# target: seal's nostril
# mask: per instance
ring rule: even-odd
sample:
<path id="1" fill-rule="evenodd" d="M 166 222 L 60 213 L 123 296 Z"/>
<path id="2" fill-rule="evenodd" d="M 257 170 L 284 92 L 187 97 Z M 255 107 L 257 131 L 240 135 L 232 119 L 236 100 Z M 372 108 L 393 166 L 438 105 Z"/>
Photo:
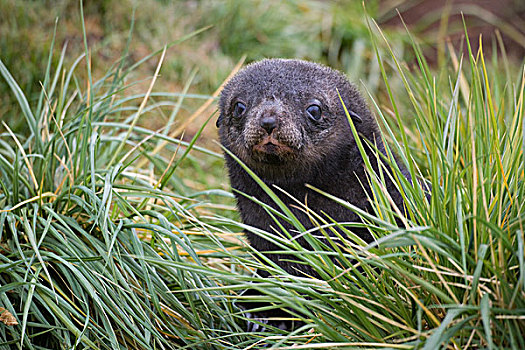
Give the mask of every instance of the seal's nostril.
<path id="1" fill-rule="evenodd" d="M 271 116 L 265 116 L 261 118 L 260 122 L 260 126 L 266 130 L 268 134 L 272 134 L 271 133 L 275 128 L 277 124 L 277 121 L 275 117 L 270 115 Z"/>

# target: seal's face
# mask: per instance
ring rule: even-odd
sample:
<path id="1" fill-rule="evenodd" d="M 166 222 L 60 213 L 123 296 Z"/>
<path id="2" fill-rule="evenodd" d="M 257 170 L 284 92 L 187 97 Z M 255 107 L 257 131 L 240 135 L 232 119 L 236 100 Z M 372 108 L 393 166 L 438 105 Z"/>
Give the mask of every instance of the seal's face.
<path id="1" fill-rule="evenodd" d="M 277 178 L 281 176 L 289 176 L 302 171 L 308 171 L 340 147 L 342 142 L 347 142 L 352 139 L 347 118 L 344 112 L 338 93 L 348 100 L 355 90 L 343 75 L 326 67 L 305 61 L 293 60 L 271 59 L 252 64 L 241 71 L 225 86 L 220 99 L 220 115 L 217 123 L 222 144 L 237 156 L 252 169 L 268 178 Z M 344 137 L 338 135 L 346 133 Z"/>

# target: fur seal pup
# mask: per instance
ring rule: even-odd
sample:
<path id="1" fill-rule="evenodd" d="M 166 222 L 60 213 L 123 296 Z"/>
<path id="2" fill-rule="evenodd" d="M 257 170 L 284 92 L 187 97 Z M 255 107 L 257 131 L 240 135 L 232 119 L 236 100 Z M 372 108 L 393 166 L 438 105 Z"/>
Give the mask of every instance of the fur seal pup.
<path id="1" fill-rule="evenodd" d="M 366 211 L 373 211 L 365 193 L 370 190 L 362 156 L 355 141 L 339 93 L 361 138 L 367 139 L 386 155 L 385 149 L 377 122 L 356 87 L 340 72 L 319 64 L 295 59 L 266 59 L 247 66 L 236 74 L 225 86 L 219 100 L 220 113 L 217 122 L 221 144 L 255 172 L 286 204 L 307 230 L 315 226 L 308 215 L 296 207 L 294 200 L 272 186 L 277 186 L 319 214 L 324 213 L 338 222 L 361 222 L 357 214 L 323 195 L 306 187 L 307 184 L 347 201 Z M 249 196 L 254 197 L 278 210 L 277 205 L 236 161 L 226 152 L 225 159 L 232 188 Z M 262 206 L 236 191 L 237 204 L 243 223 L 270 232 L 278 232 L 278 226 Z M 293 275 L 317 275 L 311 267 L 297 262 L 298 258 L 268 252 L 267 257 Z M 260 252 L 279 250 L 274 244 L 254 233 L 245 232 L 250 244 Z M 394 202 L 400 209 L 403 205 L 402 196 L 391 181 L 387 180 L 385 184 Z M 366 229 L 351 229 L 367 243 L 374 239 Z M 365 146 L 366 152 L 373 166 L 377 168 L 376 157 L 370 147 Z M 290 232 L 296 232 L 291 224 L 283 220 L 281 224 Z M 405 167 L 399 163 L 399 167 L 406 178 L 411 179 Z M 306 242 L 302 239 L 301 244 L 306 247 Z"/>
<path id="2" fill-rule="evenodd" d="M 339 93 L 360 135 L 375 144 L 380 151 L 385 153 L 378 124 L 355 86 L 349 82 L 342 73 L 316 63 L 292 59 L 266 59 L 249 65 L 239 72 L 225 85 L 219 100 L 220 113 L 217 122 L 221 144 L 234 154 L 272 188 L 274 184 L 303 203 L 307 197 L 308 207 L 318 213 L 322 211 L 337 222 L 349 222 L 360 221 L 358 215 L 304 185 L 307 184 L 345 200 L 362 209 L 372 211 L 366 195 L 368 187 L 363 161 L 339 97 Z M 232 188 L 256 198 L 277 209 L 275 204 L 245 170 L 230 155 L 224 154 Z M 276 223 L 260 205 L 236 192 L 236 197 L 242 220 L 246 224 L 271 232 Z M 246 232 L 250 245 L 261 251 L 277 250 L 276 246 L 252 233 Z M 296 274 L 306 268 L 287 261 L 280 261 L 279 256 L 268 255 L 289 273 Z M 403 202 L 402 197 L 392 182 L 387 181 L 386 185 L 394 202 L 401 209 Z M 313 224 L 306 214 L 293 207 L 289 207 L 306 229 L 312 228 Z M 273 189 L 285 203 L 292 204 L 293 200 L 279 191 Z M 367 231 L 363 230 L 358 234 L 369 243 L 373 239 Z M 406 178 L 411 178 L 404 166 L 398 164 Z M 367 146 L 370 162 L 375 163 L 375 157 Z M 293 230 L 291 224 L 283 223 L 286 229 Z"/>

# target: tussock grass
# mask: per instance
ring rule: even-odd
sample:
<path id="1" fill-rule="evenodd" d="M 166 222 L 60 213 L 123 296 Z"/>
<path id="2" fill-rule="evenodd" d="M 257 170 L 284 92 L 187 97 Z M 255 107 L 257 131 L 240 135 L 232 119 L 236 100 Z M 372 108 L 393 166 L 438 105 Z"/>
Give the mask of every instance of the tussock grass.
<path id="1" fill-rule="evenodd" d="M 0 72 L 18 101 L 28 137 L 14 133 L 6 123 L 0 138 L 0 299 L 1 308 L 0 341 L 3 348 L 181 349 L 239 349 L 266 346 L 285 348 L 392 348 L 396 349 L 477 348 L 525 348 L 525 276 L 523 223 L 524 217 L 524 70 L 516 71 L 495 53 L 489 60 L 481 50 L 459 57 L 450 49 L 447 63 L 437 72 L 429 68 L 416 43 L 412 44 L 418 65 L 410 68 L 397 59 L 379 30 L 369 29 L 390 101 L 373 104 L 392 150 L 386 157 L 378 156 L 386 166 L 396 153 L 409 168 L 413 178 L 431 183 L 430 199 L 418 183 L 410 183 L 396 170 L 392 176 L 406 197 L 407 208 L 393 208 L 381 184 L 388 171 L 369 172 L 375 214 L 360 212 L 377 241 L 368 246 L 351 232 L 355 224 L 331 222 L 302 205 L 320 228 L 306 232 L 277 195 L 279 188 L 265 188 L 280 205 L 279 211 L 266 207 L 270 214 L 294 223 L 297 230 L 280 235 L 247 227 L 234 219 L 221 200 L 232 196 L 222 190 L 191 191 L 177 173 L 181 161 L 220 155 L 195 146 L 199 132 L 187 143 L 170 136 L 173 124 L 155 132 L 139 125 L 139 120 L 163 105 L 172 109 L 174 121 L 183 99 L 203 96 L 157 92 L 151 90 L 163 61 L 163 49 L 130 67 L 120 60 L 98 81 L 91 76 L 89 50 L 66 69 L 63 50 L 57 65 L 47 64 L 39 101 L 29 102 L 1 60 Z M 288 308 L 291 318 L 303 320 L 305 325 L 288 334 L 271 328 L 261 333 L 246 334 L 244 317 L 235 304 L 235 300 L 270 301 L 269 307 Z M 321 278 L 291 276 L 242 242 L 237 232 L 249 229 L 276 243 L 283 252 L 314 268 Z M 147 92 L 129 96 L 127 78 L 139 64 L 157 58 L 156 69 Z M 405 90 L 391 88 L 385 66 L 394 68 Z M 79 80 L 75 74 L 82 61 L 87 68 L 87 80 Z M 315 250 L 307 252 L 296 241 L 300 234 Z M 272 277 L 260 278 L 254 269 L 267 269 Z M 242 294 L 248 288 L 259 290 L 260 296 Z M 326 243 L 317 237 L 337 236 Z M 346 202 L 347 209 L 360 211 Z"/>
<path id="2" fill-rule="evenodd" d="M 222 253 L 239 248 L 239 242 L 229 237 L 221 238 L 221 231 L 199 218 L 200 212 L 213 211 L 213 204 L 205 202 L 208 195 L 232 196 L 220 191 L 185 194 L 184 184 L 172 174 L 191 149 L 215 158 L 218 154 L 193 146 L 199 132 L 187 143 L 169 136 L 173 124 L 155 132 L 138 126 L 136 122 L 164 104 L 176 111 L 182 100 L 191 96 L 155 93 L 155 103 L 150 103 L 151 90 L 161 66 L 165 50 L 158 54 L 157 70 L 146 93 L 133 95 L 126 94 L 128 74 L 137 66 L 127 67 L 122 59 L 100 80 L 92 81 L 88 55 L 80 56 L 71 67 L 64 67 L 64 50 L 56 67 L 48 65 L 39 102 L 30 104 L 1 60 L 0 71 L 20 105 L 20 118 L 24 118 L 28 137 L 15 134 L 4 122 L 1 138 L 0 165 L 1 206 L 0 215 L 0 298 L 5 316 L 16 319 L 11 326 L 0 325 L 1 348 L 43 349 L 73 348 L 112 349 L 126 348 L 145 349 L 180 348 L 187 345 L 193 348 L 204 348 L 227 342 L 243 344 L 238 335 L 229 336 L 241 332 L 232 313 L 232 302 L 225 297 L 231 292 L 212 290 L 220 285 L 204 271 L 208 269 L 204 255 L 220 260 Z M 89 80 L 77 81 L 75 71 L 83 60 L 87 65 Z M 144 158 L 148 165 L 143 168 L 133 167 Z M 152 152 L 158 144 L 163 144 L 162 151 Z"/>
<path id="3" fill-rule="evenodd" d="M 369 214 L 328 194 L 332 199 L 361 214 L 377 241 L 367 246 L 350 231 L 358 224 L 329 222 L 299 201 L 295 204 L 307 211 L 320 227 L 306 232 L 277 194 L 288 195 L 277 188 L 270 188 L 245 167 L 278 205 L 279 211 L 265 205 L 269 214 L 292 223 L 296 229 L 282 234 L 253 231 L 280 246 L 281 252 L 292 255 L 297 261 L 314 268 L 321 278 L 290 276 L 262 256 L 274 276 L 259 289 L 279 306 L 292 309 L 290 315 L 307 322 L 303 328 L 276 341 L 274 333 L 265 340 L 276 344 L 303 343 L 299 348 L 424 348 L 520 348 L 524 347 L 525 315 L 523 224 L 524 217 L 524 110 L 525 74 L 523 69 L 502 79 L 498 75 L 498 64 L 504 65 L 505 71 L 511 72 L 508 62 L 494 54 L 488 67 L 481 43 L 479 52 L 472 52 L 470 42 L 466 42 L 468 55 L 459 59 L 450 47 L 448 62 L 436 76 L 426 62 L 417 44 L 412 42 L 418 64 L 410 70 L 397 59 L 380 30 L 374 26 L 372 42 L 385 48 L 391 55 L 383 58 L 376 49 L 391 108 L 375 104 L 376 112 L 391 146 L 386 155 L 376 155 L 382 164 L 377 174 L 366 161 L 372 192 L 370 196 L 376 215 Z M 406 197 L 407 208 L 395 208 L 382 182 L 390 175 Z M 387 63 L 395 68 L 406 91 L 392 90 L 384 68 Z M 414 181 L 407 181 L 393 161 L 395 152 L 407 165 Z M 415 131 L 401 126 L 407 113 L 413 115 Z M 296 242 L 300 235 L 316 250 L 308 252 Z M 396 169 L 392 175 L 386 169 L 388 163 Z M 400 107 L 398 99 L 408 102 Z M 293 337 L 303 333 L 303 339 Z M 266 289 L 268 282 L 275 287 Z M 358 142 L 363 153 L 364 145 Z"/>

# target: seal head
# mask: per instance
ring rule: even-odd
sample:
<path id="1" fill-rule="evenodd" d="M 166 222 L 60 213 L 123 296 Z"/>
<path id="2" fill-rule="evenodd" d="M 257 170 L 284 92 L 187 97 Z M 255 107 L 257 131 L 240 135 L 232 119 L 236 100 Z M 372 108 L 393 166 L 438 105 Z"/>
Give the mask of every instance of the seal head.
<path id="1" fill-rule="evenodd" d="M 341 148 L 354 144 L 348 120 L 341 102 L 341 98 L 359 130 L 365 137 L 372 139 L 378 131 L 375 121 L 355 87 L 340 73 L 325 66 L 301 60 L 267 59 L 247 66 L 226 84 L 219 101 L 220 115 L 217 121 L 221 143 L 264 179 L 274 182 L 279 182 L 292 178 L 302 181 L 306 180 L 300 174 L 311 174 L 316 167 L 322 167 L 324 162 L 329 161 L 330 155 L 335 153 L 339 158 Z"/>

